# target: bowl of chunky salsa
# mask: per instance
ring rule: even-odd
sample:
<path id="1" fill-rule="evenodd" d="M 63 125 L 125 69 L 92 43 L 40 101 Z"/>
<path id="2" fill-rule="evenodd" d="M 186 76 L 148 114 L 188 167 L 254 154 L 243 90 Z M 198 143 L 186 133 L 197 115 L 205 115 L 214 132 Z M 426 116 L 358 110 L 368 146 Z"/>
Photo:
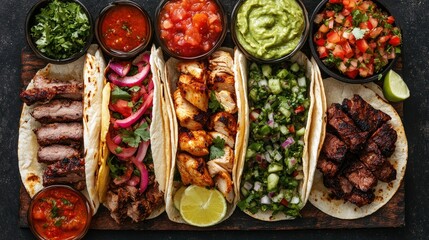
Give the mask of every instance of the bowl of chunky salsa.
<path id="1" fill-rule="evenodd" d="M 109 55 L 113 57 L 124 58 L 131 58 L 146 49 L 150 43 L 152 36 L 152 29 L 150 19 L 148 14 L 141 6 L 134 2 L 130 1 L 115 1 L 102 9 L 96 21 L 96 38 L 103 50 Z"/>
<path id="2" fill-rule="evenodd" d="M 209 55 L 221 45 L 226 35 L 227 29 L 227 17 L 220 2 L 216 0 L 209 0 L 205 1 L 195 0 L 164 0 L 159 5 L 156 12 L 156 22 L 155 27 L 157 40 L 164 51 L 170 56 L 185 60 L 197 59 L 201 59 Z"/>
<path id="3" fill-rule="evenodd" d="M 38 239 L 59 239 L 63 240 L 68 239 L 81 239 L 86 233 L 89 227 L 92 215 L 91 207 L 85 197 L 78 191 L 68 186 L 58 185 L 54 185 L 45 188 L 35 195 L 31 202 L 28 212 L 28 220 L 30 228 Z"/>

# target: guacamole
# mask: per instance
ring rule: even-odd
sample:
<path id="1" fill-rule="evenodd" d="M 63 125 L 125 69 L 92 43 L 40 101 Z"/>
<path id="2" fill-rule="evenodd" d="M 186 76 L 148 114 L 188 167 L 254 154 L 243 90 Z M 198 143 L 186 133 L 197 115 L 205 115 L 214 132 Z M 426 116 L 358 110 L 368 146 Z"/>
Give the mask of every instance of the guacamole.
<path id="1" fill-rule="evenodd" d="M 303 11 L 299 5 L 295 0 L 246 0 L 238 9 L 236 21 L 236 35 L 237 39 L 243 48 L 250 54 L 258 58 L 265 59 L 275 59 L 286 55 L 293 51 L 300 41 L 304 28 L 304 15 Z"/>

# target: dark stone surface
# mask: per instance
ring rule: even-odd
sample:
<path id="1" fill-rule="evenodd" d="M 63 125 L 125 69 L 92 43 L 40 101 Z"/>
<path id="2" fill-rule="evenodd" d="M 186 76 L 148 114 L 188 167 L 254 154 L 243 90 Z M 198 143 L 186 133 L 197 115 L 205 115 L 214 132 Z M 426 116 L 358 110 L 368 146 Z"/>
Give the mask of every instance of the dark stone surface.
<path id="1" fill-rule="evenodd" d="M 153 238 L 168 239 L 199 239 L 203 238 L 218 239 L 264 239 L 268 238 L 277 239 L 294 238 L 316 239 L 427 239 L 429 234 L 429 208 L 427 202 L 429 198 L 429 193 L 427 189 L 429 178 L 427 159 L 429 152 L 429 146 L 427 140 L 429 136 L 429 126 L 427 120 L 429 116 L 428 100 L 429 86 L 428 42 L 429 10 L 428 2 L 419 0 L 383 0 L 400 22 L 402 27 L 404 37 L 403 56 L 403 69 L 402 74 L 411 91 L 411 97 L 404 104 L 404 122 L 409 144 L 409 160 L 405 178 L 406 186 L 406 226 L 402 228 L 376 229 L 283 231 L 279 232 L 268 231 L 252 232 L 247 231 L 221 232 L 188 231 L 176 232 L 166 232 L 148 231 L 144 232 L 122 231 L 99 231 L 91 230 L 85 238 L 89 239 L 149 239 Z M 34 238 L 28 229 L 19 229 L 18 224 L 18 199 L 20 183 L 17 161 L 17 148 L 18 128 L 21 105 L 18 95 L 21 87 L 20 78 L 21 64 L 20 54 L 22 48 L 26 45 L 23 31 L 25 15 L 35 0 L 2 0 L 0 8 L 0 57 L 2 78 L 0 88 L 0 157 L 1 161 L 0 174 L 0 239 L 30 239 Z M 95 17 L 108 0 L 82 0 Z M 138 0 L 140 4 L 146 7 L 152 16 L 158 1 L 150 0 Z M 307 9 L 310 14 L 319 1 L 305 0 Z M 234 1 L 224 0 L 226 11 L 231 12 Z"/>

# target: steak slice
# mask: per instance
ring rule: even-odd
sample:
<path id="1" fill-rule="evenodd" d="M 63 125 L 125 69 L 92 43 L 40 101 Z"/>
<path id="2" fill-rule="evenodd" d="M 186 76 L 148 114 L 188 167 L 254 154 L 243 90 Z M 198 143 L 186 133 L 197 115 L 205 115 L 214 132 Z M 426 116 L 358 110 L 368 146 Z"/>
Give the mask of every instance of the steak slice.
<path id="1" fill-rule="evenodd" d="M 325 139 L 323 144 L 322 151 L 326 156 L 328 158 L 337 162 L 341 162 L 344 158 L 347 152 L 347 145 L 337 137 L 334 135 L 330 133 L 326 133 Z"/>
<path id="2" fill-rule="evenodd" d="M 319 157 L 317 164 L 317 169 L 318 169 L 322 172 L 324 176 L 331 177 L 333 177 L 338 173 L 339 169 L 339 164 L 326 158 L 322 153 Z"/>
<path id="3" fill-rule="evenodd" d="M 380 168 L 373 172 L 373 173 L 377 178 L 379 180 L 385 182 L 390 182 L 396 179 L 396 170 L 390 162 L 386 160 Z"/>
<path id="4" fill-rule="evenodd" d="M 345 176 L 350 182 L 353 186 L 362 191 L 367 192 L 377 184 L 377 179 L 372 172 L 367 169 L 364 164 L 359 161 L 355 161 L 346 169 L 345 170 Z"/>
<path id="5" fill-rule="evenodd" d="M 67 122 L 81 122 L 83 115 L 83 107 L 81 101 L 74 101 L 63 99 L 61 100 L 54 100 L 48 103 L 40 105 L 34 107 L 33 111 L 31 114 L 36 120 L 42 123 Z"/>
<path id="6" fill-rule="evenodd" d="M 56 145 L 52 145 L 41 147 L 39 148 L 38 153 L 38 162 L 42 163 L 51 164 L 64 159 L 64 158 L 68 158 L 79 157 L 80 155 L 80 151 L 76 149 L 69 146 L 54 144 Z"/>
<path id="7" fill-rule="evenodd" d="M 331 197 L 333 198 L 340 199 L 347 198 L 348 196 L 351 192 L 353 188 L 352 184 L 345 177 L 341 176 L 336 176 L 331 178 L 329 177 L 325 177 L 324 175 L 323 181 L 324 185 L 331 190 Z"/>
<path id="8" fill-rule="evenodd" d="M 385 113 L 379 110 L 375 109 L 363 99 L 359 95 L 355 94 L 351 100 L 345 98 L 342 103 L 342 107 L 354 121 L 357 126 L 363 131 L 367 131 L 371 133 L 373 132 L 383 124 L 391 119 L 391 117 Z"/>
<path id="9" fill-rule="evenodd" d="M 78 158 L 69 158 L 71 159 L 66 158 L 62 160 L 48 166 L 45 170 L 43 176 L 43 185 L 47 186 L 55 184 L 62 184 L 71 185 L 81 189 L 76 190 L 83 190 L 85 184 L 80 183 L 85 181 L 85 172 L 84 159 Z"/>
<path id="10" fill-rule="evenodd" d="M 42 146 L 50 145 L 55 144 L 60 144 L 78 146 L 82 143 L 83 135 L 83 127 L 82 123 L 53 123 L 44 125 L 35 131 L 38 143 Z"/>
<path id="11" fill-rule="evenodd" d="M 363 132 L 356 126 L 351 118 L 344 113 L 341 109 L 341 105 L 337 104 L 332 104 L 328 109 L 328 122 L 329 126 L 333 128 L 337 132 L 339 136 L 346 144 L 349 148 L 351 152 L 355 153 L 361 150 L 368 136 L 368 132 Z"/>
<path id="12" fill-rule="evenodd" d="M 373 191 L 364 192 L 359 190 L 359 189 L 354 188 L 353 190 L 347 199 L 349 201 L 354 204 L 355 204 L 359 207 L 361 207 L 365 205 L 367 205 L 373 202 L 375 198 Z"/>
<path id="13" fill-rule="evenodd" d="M 382 166 L 386 159 L 381 153 L 381 152 L 378 147 L 374 142 L 369 142 L 365 147 L 360 156 L 359 157 L 360 161 L 365 164 L 366 167 L 372 172 L 376 171 L 378 168 Z"/>
<path id="14" fill-rule="evenodd" d="M 390 124 L 386 123 L 387 124 L 383 124 L 380 128 L 375 131 L 368 141 L 369 143 L 374 142 L 376 143 L 381 152 L 384 156 L 389 157 L 392 155 L 395 150 L 395 144 L 397 140 L 397 134 L 396 132 Z"/>

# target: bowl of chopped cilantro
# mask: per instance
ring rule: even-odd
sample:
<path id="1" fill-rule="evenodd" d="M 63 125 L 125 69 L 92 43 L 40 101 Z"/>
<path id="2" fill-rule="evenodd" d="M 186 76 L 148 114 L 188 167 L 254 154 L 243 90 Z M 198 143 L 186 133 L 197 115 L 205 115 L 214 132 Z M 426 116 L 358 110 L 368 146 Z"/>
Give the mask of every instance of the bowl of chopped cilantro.
<path id="1" fill-rule="evenodd" d="M 71 62 L 82 56 L 87 50 L 91 44 L 93 36 L 93 21 L 91 15 L 86 7 L 80 2 L 76 0 L 41 0 L 34 5 L 27 14 L 26 23 L 26 38 L 29 45 L 37 56 L 49 62 L 53 63 L 62 64 Z"/>

